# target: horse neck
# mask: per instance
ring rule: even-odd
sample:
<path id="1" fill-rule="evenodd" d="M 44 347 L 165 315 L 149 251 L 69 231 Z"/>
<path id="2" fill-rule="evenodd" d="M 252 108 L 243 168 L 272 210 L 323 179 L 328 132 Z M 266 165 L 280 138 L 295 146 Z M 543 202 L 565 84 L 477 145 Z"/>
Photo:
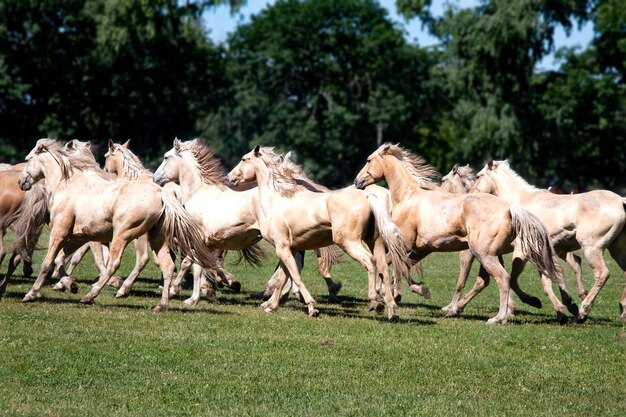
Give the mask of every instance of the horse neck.
<path id="1" fill-rule="evenodd" d="M 283 198 L 278 191 L 275 190 L 271 183 L 272 181 L 272 175 L 269 168 L 261 161 L 257 161 L 256 174 L 258 194 L 259 200 L 257 210 L 258 215 L 261 219 L 265 217 L 267 213 L 271 211 L 272 207 L 280 200 Z"/>
<path id="2" fill-rule="evenodd" d="M 41 162 L 43 166 L 42 170 L 44 173 L 44 177 L 47 185 L 51 193 L 53 193 L 66 186 L 67 181 L 62 178 L 62 170 L 60 165 L 54 160 L 53 156 L 49 154 L 45 156 L 43 155 L 39 157 Z"/>
<path id="3" fill-rule="evenodd" d="M 183 201 L 190 201 L 194 194 L 203 188 L 208 186 L 202 179 L 201 175 L 197 168 L 183 159 L 184 163 L 179 169 L 179 182 L 181 189 L 181 193 L 183 197 Z"/>
<path id="4" fill-rule="evenodd" d="M 506 171 L 501 171 L 496 175 L 492 175 L 491 177 L 496 189 L 496 195 L 511 203 L 517 203 L 526 195 L 536 190 L 533 186 L 529 184 L 521 178 Z"/>
<path id="5" fill-rule="evenodd" d="M 402 162 L 393 156 L 387 156 L 383 158 L 384 164 L 384 175 L 388 185 L 392 200 L 395 205 L 403 201 L 414 194 L 422 192 L 422 190 L 417 182 L 406 169 L 402 166 Z"/>

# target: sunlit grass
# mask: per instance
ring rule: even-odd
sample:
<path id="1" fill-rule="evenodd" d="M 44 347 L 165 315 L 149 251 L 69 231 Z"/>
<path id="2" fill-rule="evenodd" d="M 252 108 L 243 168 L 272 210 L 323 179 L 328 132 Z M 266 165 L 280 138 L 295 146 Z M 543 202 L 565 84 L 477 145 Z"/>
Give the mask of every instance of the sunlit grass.
<path id="1" fill-rule="evenodd" d="M 497 290 L 493 284 L 468 306 L 460 319 L 445 319 L 439 308 L 449 302 L 459 269 L 456 254 L 435 254 L 424 262 L 424 278 L 434 294 L 430 301 L 405 291 L 398 324 L 368 311 L 365 273 L 344 255 L 345 262 L 333 269 L 333 278 L 342 282 L 341 304 L 327 304 L 325 282 L 317 275 L 312 257 L 307 259 L 303 278 L 320 305 L 321 318 L 307 318 L 303 305 L 291 300 L 272 314 L 263 313 L 254 294 L 262 290 L 276 263 L 271 257 L 262 268 L 233 264 L 234 254 L 228 258 L 228 268 L 243 282 L 240 295 L 221 289 L 215 302 L 187 308 L 179 298 L 171 302 L 171 311 L 160 315 L 150 312 L 160 298 L 158 270 L 151 261 L 128 299 L 114 299 L 115 290 L 107 286 L 91 307 L 77 304 L 96 275 L 90 254 L 77 269 L 80 294 L 56 293 L 46 284 L 41 302 L 26 305 L 19 302 L 33 282 L 18 275 L 0 304 L 0 416 L 82 416 L 289 415 L 332 416 L 427 415 L 431 416 L 478 415 L 573 415 L 622 416 L 626 410 L 626 334 L 616 309 L 625 279 L 613 261 L 609 261 L 612 277 L 600 294 L 587 323 L 559 326 L 534 272 L 529 267 L 521 281 L 525 289 L 542 299 L 544 306 L 540 311 L 518 303 L 519 313 L 504 326 L 486 326 L 485 321 L 497 312 Z M 125 255 L 120 275 L 129 274 L 135 258 L 131 247 Z M 568 274 L 568 287 L 575 293 L 573 276 Z M 587 287 L 591 285 L 589 270 L 585 269 Z M 44 251 L 37 251 L 38 266 Z"/>

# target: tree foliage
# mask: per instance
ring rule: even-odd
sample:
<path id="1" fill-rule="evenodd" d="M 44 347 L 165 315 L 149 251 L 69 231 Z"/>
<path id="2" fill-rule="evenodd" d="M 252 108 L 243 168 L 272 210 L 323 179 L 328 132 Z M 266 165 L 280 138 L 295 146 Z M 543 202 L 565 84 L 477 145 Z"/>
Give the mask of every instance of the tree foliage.
<path id="1" fill-rule="evenodd" d="M 420 153 L 441 171 L 458 162 L 481 166 L 487 158 L 510 158 L 517 171 L 540 186 L 549 177 L 596 187 L 626 188 L 626 78 L 626 4 L 619 0 L 483 0 L 475 7 L 461 8 L 451 1 L 441 17 L 431 14 L 432 0 L 396 0 L 397 10 L 409 19 L 419 19 L 441 43 L 428 49 L 407 42 L 403 34 L 376 0 L 278 0 L 236 30 L 223 45 L 210 42 L 201 17 L 204 9 L 227 6 L 235 14 L 245 0 L 0 0 L 0 154 L 3 160 L 21 160 L 38 137 L 80 138 L 103 142 L 110 137 L 118 140 L 133 139 L 133 149 L 145 159 L 157 160 L 174 138 L 206 137 L 230 163 L 235 161 L 256 143 L 296 152 L 294 156 L 312 176 L 332 186 L 349 183 L 369 152 L 384 141 L 398 142 Z M 559 27 L 567 31 L 589 20 L 594 26 L 594 39 L 586 50 L 566 49 L 557 52 L 562 64 L 557 70 L 538 72 L 537 63 L 554 49 L 554 32 Z"/>

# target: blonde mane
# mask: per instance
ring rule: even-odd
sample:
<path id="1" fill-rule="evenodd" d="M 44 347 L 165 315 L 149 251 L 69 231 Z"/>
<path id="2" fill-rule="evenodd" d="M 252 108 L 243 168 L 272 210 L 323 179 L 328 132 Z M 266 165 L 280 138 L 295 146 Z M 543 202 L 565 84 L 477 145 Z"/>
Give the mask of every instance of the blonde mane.
<path id="1" fill-rule="evenodd" d="M 114 149 L 121 155 L 123 170 L 123 178 L 129 180 L 133 180 L 141 178 L 152 177 L 152 172 L 143 166 L 142 162 L 139 159 L 131 150 L 124 146 L 119 144 L 114 144 Z"/>
<path id="2" fill-rule="evenodd" d="M 391 145 L 386 149 L 386 153 L 395 157 L 399 160 L 410 175 L 417 181 L 421 188 L 428 189 L 432 189 L 437 186 L 435 181 L 440 177 L 439 172 L 432 166 L 426 163 L 425 159 L 418 155 L 414 154 L 406 149 L 396 145 Z"/>
<path id="3" fill-rule="evenodd" d="M 75 170 L 83 172 L 92 172 L 104 179 L 110 180 L 115 177 L 101 169 L 91 152 L 80 148 L 79 152 L 72 154 L 68 154 L 59 140 L 47 139 L 40 139 L 37 143 L 37 154 L 44 152 L 48 152 L 59 165 L 61 170 L 61 177 L 64 181 L 74 176 Z"/>
<path id="4" fill-rule="evenodd" d="M 221 162 L 214 150 L 205 143 L 203 139 L 197 138 L 189 142 L 181 142 L 180 145 L 183 150 L 188 150 L 194 158 L 196 167 L 204 183 L 211 185 L 216 185 L 222 189 L 226 189 L 226 175 Z"/>
<path id="5" fill-rule="evenodd" d="M 508 160 L 503 160 L 501 161 L 493 161 L 494 164 L 496 164 L 496 170 L 502 169 L 510 175 L 524 187 L 530 189 L 535 190 L 539 189 L 533 185 L 528 183 L 525 179 L 518 174 L 511 168 Z"/>
<path id="6" fill-rule="evenodd" d="M 297 177 L 299 172 L 301 172 L 300 168 L 292 162 L 285 163 L 285 159 L 284 155 L 275 153 L 273 148 L 264 147 L 260 149 L 259 157 L 270 171 L 270 181 L 274 189 L 283 197 L 291 198 L 298 190 L 298 186 Z"/>
<path id="7" fill-rule="evenodd" d="M 473 186 L 476 181 L 477 177 L 475 171 L 468 165 L 464 166 L 458 166 L 455 173 L 460 183 L 465 190 L 469 190 Z"/>

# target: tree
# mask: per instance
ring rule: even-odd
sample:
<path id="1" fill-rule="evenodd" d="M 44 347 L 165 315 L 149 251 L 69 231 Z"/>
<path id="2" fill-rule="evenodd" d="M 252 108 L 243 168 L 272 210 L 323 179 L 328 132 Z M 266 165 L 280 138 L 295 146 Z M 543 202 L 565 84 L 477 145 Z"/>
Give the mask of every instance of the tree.
<path id="1" fill-rule="evenodd" d="M 431 94 L 428 73 L 433 63 L 431 56 L 424 51 L 406 44 L 401 32 L 389 21 L 385 10 L 374 1 L 338 0 L 280 1 L 263 11 L 247 25 L 240 26 L 228 41 L 228 76 L 232 84 L 229 103 L 216 114 L 210 115 L 202 126 L 203 132 L 224 155 L 233 160 L 249 150 L 253 144 L 275 145 L 284 150 L 293 150 L 305 169 L 325 183 L 336 185 L 351 181 L 366 156 L 383 140 L 417 144 L 416 130 L 434 127 L 429 111 L 435 94 Z"/>

